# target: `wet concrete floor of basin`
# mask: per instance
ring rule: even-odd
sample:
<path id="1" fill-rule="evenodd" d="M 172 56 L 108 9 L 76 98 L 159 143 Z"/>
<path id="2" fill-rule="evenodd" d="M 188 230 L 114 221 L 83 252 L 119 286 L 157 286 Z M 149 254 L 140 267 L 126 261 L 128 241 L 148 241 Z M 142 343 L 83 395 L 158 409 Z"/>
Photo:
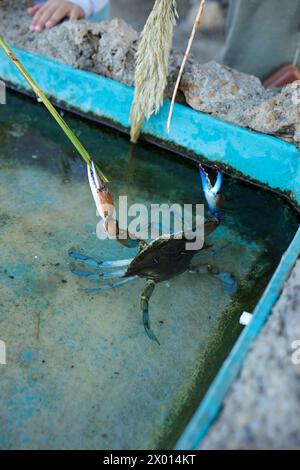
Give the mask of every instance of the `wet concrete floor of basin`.
<path id="1" fill-rule="evenodd" d="M 87 181 L 85 165 L 41 105 L 9 93 L 6 105 L 0 107 L 0 338 L 6 345 L 7 365 L 0 365 L 0 449 L 117 449 L 162 448 L 172 446 L 241 330 L 238 318 L 243 310 L 251 311 L 271 276 L 282 253 L 287 247 L 297 227 L 296 215 L 278 197 L 242 184 L 235 179 L 225 178 L 223 188 L 223 222 L 210 238 L 213 248 L 197 258 L 233 274 L 238 281 L 238 291 L 233 295 L 226 293 L 217 279 L 210 275 L 186 273 L 158 285 L 150 303 L 150 318 L 161 345 L 150 341 L 143 330 L 140 308 L 140 296 L 146 280 L 138 279 L 119 288 L 88 295 L 81 287 L 91 287 L 91 282 L 76 278 L 69 271 L 68 249 L 73 246 L 101 260 L 133 257 L 137 249 L 125 249 L 112 240 L 99 241 L 94 233 L 98 220 Z M 204 203 L 196 164 L 191 165 L 161 150 L 140 144 L 133 152 L 127 139 L 101 127 L 67 115 L 68 122 L 109 177 L 113 196 L 127 195 L 129 203 Z"/>

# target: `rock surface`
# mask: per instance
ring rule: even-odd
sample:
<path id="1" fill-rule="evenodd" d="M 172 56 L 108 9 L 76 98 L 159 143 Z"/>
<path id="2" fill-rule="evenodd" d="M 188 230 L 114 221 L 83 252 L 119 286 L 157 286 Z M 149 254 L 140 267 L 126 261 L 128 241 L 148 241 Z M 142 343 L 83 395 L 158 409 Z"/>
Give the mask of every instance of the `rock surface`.
<path id="1" fill-rule="evenodd" d="M 296 81 L 282 89 L 265 89 L 258 78 L 236 71 L 213 61 L 203 65 L 192 63 L 188 65 L 181 82 L 181 88 L 189 105 L 197 110 L 214 115 L 226 121 L 264 133 L 276 135 L 283 139 L 300 144 L 300 81 Z"/>
<path id="2" fill-rule="evenodd" d="M 135 54 L 136 54 L 138 42 L 138 33 L 121 19 L 116 18 L 111 21 L 106 23 L 106 30 L 102 32 L 99 40 L 97 53 L 95 59 L 95 71 L 100 74 L 110 76 L 114 79 L 132 86 L 134 85 Z"/>
<path id="3" fill-rule="evenodd" d="M 187 104 L 200 111 L 214 115 L 226 121 L 261 132 L 275 135 L 283 139 L 300 145 L 300 80 L 280 90 L 266 90 L 257 77 L 247 75 L 214 62 L 199 64 L 190 59 L 181 81 L 180 90 L 184 95 Z M 138 33 L 121 19 L 96 23 L 85 20 L 77 21 L 66 21 L 51 29 L 39 34 L 29 32 L 30 19 L 26 13 L 24 1 L 7 0 L 0 3 L 1 17 L 0 32 L 17 46 L 31 50 L 72 66 L 95 72 L 132 86 L 134 82 L 134 59 L 138 41 Z M 166 96 L 171 96 L 182 56 L 173 52 L 170 61 L 170 76 Z M 182 94 L 177 97 L 182 102 Z"/>
<path id="4" fill-rule="evenodd" d="M 224 406 L 221 413 L 202 444 L 201 449 L 300 449 L 300 259 L 294 269 L 279 300 L 275 306 L 272 314 L 262 332 L 256 341 L 246 359 L 240 375 L 232 387 L 231 391 L 225 400 Z"/>
<path id="5" fill-rule="evenodd" d="M 137 46 L 138 33 L 121 19 L 116 18 L 111 21 L 105 21 L 97 23 L 85 20 L 77 21 L 66 21 L 51 29 L 48 29 L 39 34 L 29 32 L 30 17 L 26 13 L 24 1 L 7 0 L 0 5 L 0 10 L 3 15 L 0 27 L 0 31 L 9 40 L 13 42 L 16 46 L 30 50 L 52 58 L 58 61 L 77 68 L 93 71 L 123 82 L 129 85 L 133 85 L 134 71 L 134 58 Z M 11 14 L 14 9 L 14 15 Z"/>
<path id="6" fill-rule="evenodd" d="M 184 73 L 180 88 L 188 105 L 200 111 L 217 116 L 224 120 L 261 132 L 276 135 L 283 139 L 300 144 L 300 82 L 295 82 L 280 90 L 265 90 L 258 79 L 213 62 L 198 64 L 191 59 Z M 16 45 L 45 55 L 72 66 L 96 72 L 132 86 L 134 82 L 134 58 L 138 41 L 138 33 L 121 19 L 115 19 L 110 22 L 93 23 L 85 20 L 79 21 L 67 21 L 41 34 L 35 34 L 28 31 L 30 20 L 25 11 L 24 2 L 9 0 L 1 4 L 2 20 L 0 30 Z M 170 62 L 170 77 L 166 97 L 171 95 L 181 57 L 173 53 Z"/>

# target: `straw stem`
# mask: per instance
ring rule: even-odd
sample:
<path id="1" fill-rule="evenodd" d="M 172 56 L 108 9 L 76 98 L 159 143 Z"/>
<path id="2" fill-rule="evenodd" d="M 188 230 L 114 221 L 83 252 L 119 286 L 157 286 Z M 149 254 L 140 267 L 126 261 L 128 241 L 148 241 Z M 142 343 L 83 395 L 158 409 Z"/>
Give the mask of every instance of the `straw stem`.
<path id="1" fill-rule="evenodd" d="M 85 148 L 66 123 L 58 112 L 51 103 L 43 92 L 32 78 L 8 45 L 2 36 L 0 34 L 0 45 L 5 52 L 9 58 L 14 64 L 31 87 L 36 95 L 38 96 L 53 117 L 67 136 L 81 156 L 90 167 L 91 164 L 91 158 L 89 154 Z M 97 166 L 97 170 L 104 182 L 108 182 L 108 180 L 101 170 Z"/>
<path id="2" fill-rule="evenodd" d="M 192 30 L 184 56 L 181 64 L 179 72 L 174 89 L 171 102 L 167 123 L 167 129 L 169 133 L 175 101 L 182 76 L 186 62 L 190 52 L 191 48 L 196 32 L 199 28 L 201 24 L 201 19 L 204 9 L 205 0 L 201 0 Z"/>

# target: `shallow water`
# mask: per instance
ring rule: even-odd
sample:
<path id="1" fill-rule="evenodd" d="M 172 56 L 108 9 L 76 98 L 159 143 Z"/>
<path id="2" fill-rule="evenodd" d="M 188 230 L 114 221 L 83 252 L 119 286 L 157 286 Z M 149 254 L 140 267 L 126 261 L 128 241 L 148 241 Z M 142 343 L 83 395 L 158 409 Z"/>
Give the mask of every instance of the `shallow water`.
<path id="1" fill-rule="evenodd" d="M 0 339 L 6 341 L 7 365 L 1 365 L 0 412 L 0 448 L 5 449 L 72 449 L 134 449 L 172 446 L 240 331 L 239 316 L 243 310 L 251 311 L 297 228 L 296 216 L 277 196 L 242 184 L 233 179 L 225 178 L 223 189 L 223 222 L 210 238 L 214 246 L 198 259 L 224 271 L 229 271 L 237 278 L 239 287 L 236 295 L 228 295 L 212 275 L 186 273 L 158 285 L 150 303 L 150 316 L 153 328 L 162 343 L 160 347 L 146 337 L 141 320 L 140 297 L 145 281 L 138 279 L 118 289 L 87 295 L 81 287 L 91 285 L 69 273 L 67 251 L 72 245 L 99 259 L 118 259 L 133 256 L 136 251 L 123 248 L 112 240 L 100 242 L 95 235 L 96 222 L 95 209 L 87 181 L 85 167 L 63 135 L 40 105 L 33 105 L 26 99 L 9 94 L 6 106 L 0 107 Z M 196 165 L 190 165 L 164 151 L 141 145 L 133 150 L 125 138 L 68 115 L 68 122 L 109 177 L 113 195 L 127 194 L 129 202 L 204 203 Z"/>

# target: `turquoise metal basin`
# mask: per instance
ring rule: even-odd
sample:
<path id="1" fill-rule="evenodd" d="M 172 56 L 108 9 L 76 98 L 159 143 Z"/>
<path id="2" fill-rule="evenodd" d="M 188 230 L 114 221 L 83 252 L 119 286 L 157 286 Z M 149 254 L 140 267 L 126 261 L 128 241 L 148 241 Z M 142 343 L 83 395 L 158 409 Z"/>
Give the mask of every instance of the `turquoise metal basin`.
<path id="1" fill-rule="evenodd" d="M 221 164 L 224 169 L 250 181 L 265 186 L 286 196 L 299 210 L 300 204 L 300 153 L 297 147 L 273 137 L 246 130 L 178 104 L 175 105 L 171 131 L 167 133 L 165 126 L 169 105 L 167 100 L 159 115 L 152 117 L 143 127 L 143 136 L 160 144 L 196 159 L 204 157 L 208 162 Z M 128 132 L 129 126 L 128 116 L 134 90 L 127 86 L 92 73 L 78 70 L 31 53 L 15 49 L 16 54 L 24 64 L 46 94 L 57 104 L 124 130 Z M 255 310 L 253 320 L 243 331 L 177 444 L 178 449 L 196 449 L 218 413 L 225 395 L 235 378 L 252 343 L 260 331 L 280 293 L 284 283 L 300 253 L 300 229 L 283 257 L 267 288 Z M 0 78 L 10 85 L 23 91 L 29 91 L 28 86 L 4 54 L 0 52 Z"/>

